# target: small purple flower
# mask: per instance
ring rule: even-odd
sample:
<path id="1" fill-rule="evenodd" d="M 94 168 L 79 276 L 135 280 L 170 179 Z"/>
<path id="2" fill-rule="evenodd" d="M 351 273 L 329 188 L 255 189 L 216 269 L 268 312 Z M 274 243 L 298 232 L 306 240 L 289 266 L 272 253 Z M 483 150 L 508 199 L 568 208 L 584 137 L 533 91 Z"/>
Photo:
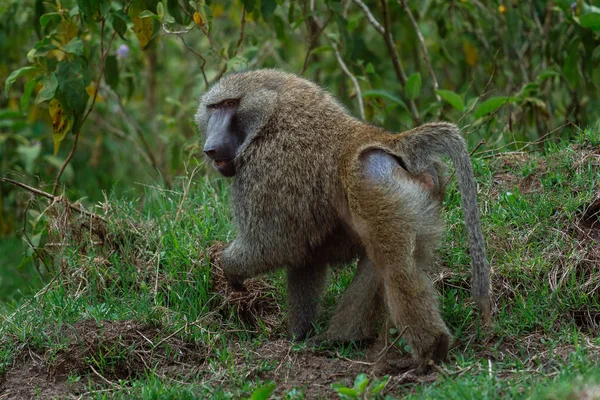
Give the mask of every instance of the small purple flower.
<path id="1" fill-rule="evenodd" d="M 572 11 L 573 12 L 574 12 L 577 6 L 577 3 L 576 2 L 572 2 L 570 6 Z"/>
<path id="2" fill-rule="evenodd" d="M 128 55 L 129 51 L 129 47 L 125 44 L 123 44 L 117 49 L 116 53 L 117 57 L 121 59 L 125 59 Z"/>

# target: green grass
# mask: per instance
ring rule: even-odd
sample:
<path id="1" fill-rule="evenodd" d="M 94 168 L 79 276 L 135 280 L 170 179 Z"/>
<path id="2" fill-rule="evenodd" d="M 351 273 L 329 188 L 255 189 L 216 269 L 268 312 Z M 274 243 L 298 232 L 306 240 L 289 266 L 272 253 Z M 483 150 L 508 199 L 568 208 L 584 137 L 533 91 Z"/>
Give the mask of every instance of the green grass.
<path id="1" fill-rule="evenodd" d="M 241 322 L 235 308 L 216 293 L 205 252 L 217 241 L 230 241 L 234 236 L 229 210 L 227 182 L 223 179 L 183 178 L 173 191 L 157 187 L 137 187 L 139 201 L 127 201 L 113 195 L 103 206 L 109 223 L 103 244 L 87 231 L 63 227 L 61 233 L 69 245 L 53 264 L 60 272 L 45 292 L 32 296 L 42 285 L 30 281 L 23 295 L 14 295 L 19 283 L 3 286 L 0 320 L 0 394 L 12 370 L 34 353 L 50 370 L 62 372 L 63 389 L 78 395 L 88 391 L 93 398 L 141 398 L 145 399 L 250 397 L 253 392 L 274 380 L 276 398 L 304 398 L 310 378 L 292 388 L 276 371 L 288 362 L 293 373 L 299 368 L 318 369 L 309 363 L 293 364 L 308 354 L 328 360 L 364 360 L 366 349 L 356 344 L 313 350 L 304 343 L 289 345 L 285 343 L 285 287 L 281 272 L 268 276 L 268 297 L 276 299 L 278 323 L 259 318 L 254 325 Z M 443 315 L 457 339 L 449 361 L 430 379 L 405 379 L 401 373 L 393 375 L 379 397 L 487 399 L 505 398 L 560 399 L 595 390 L 600 383 L 599 351 L 600 298 L 598 294 L 600 259 L 595 243 L 581 234 L 582 213 L 599 192 L 600 172 L 597 150 L 600 134 L 587 130 L 572 143 L 549 144 L 545 155 L 502 154 L 474 161 L 479 184 L 479 198 L 492 268 L 495 309 L 493 328 L 482 327 L 469 294 L 470 264 L 458 194 L 452 182 L 447 195 L 445 218 L 448 227 L 436 274 Z M 352 267 L 334 272 L 315 327 L 322 332 L 337 298 L 352 279 Z M 132 321 L 138 325 L 115 336 L 94 336 L 83 328 L 85 321 L 96 321 L 100 333 L 110 329 L 105 321 Z M 369 373 L 369 368 L 345 361 L 339 381 L 351 388 L 359 369 Z M 62 371 L 64 359 L 83 348 L 77 369 Z M 318 394 L 329 398 L 337 393 L 330 387 Z M 14 281 L 14 275 L 2 271 L 2 280 Z M 265 355 L 269 352 L 281 355 L 278 363 Z M 283 346 L 283 353 L 274 352 L 269 346 Z M 17 267 L 21 260 L 2 260 Z M 398 351 L 405 352 L 407 347 L 399 340 Z M 83 222 L 72 217 L 70 227 Z M 1 244 L 14 247 L 18 240 Z"/>

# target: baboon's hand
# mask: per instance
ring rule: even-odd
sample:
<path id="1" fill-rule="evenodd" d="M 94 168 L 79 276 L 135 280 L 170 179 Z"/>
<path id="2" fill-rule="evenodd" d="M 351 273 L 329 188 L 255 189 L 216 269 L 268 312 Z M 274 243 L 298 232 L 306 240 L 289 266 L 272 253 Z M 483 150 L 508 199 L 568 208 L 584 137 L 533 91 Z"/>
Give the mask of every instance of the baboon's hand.
<path id="1" fill-rule="evenodd" d="M 224 248 L 221 254 L 221 266 L 223 270 L 225 280 L 226 280 L 232 290 L 237 291 L 242 291 L 246 290 L 244 283 L 246 277 L 242 276 L 237 269 L 231 257 L 230 250 L 231 244 Z"/>
<path id="2" fill-rule="evenodd" d="M 246 289 L 244 285 L 244 279 L 240 277 L 234 276 L 226 276 L 226 279 L 230 287 L 233 291 L 245 291 Z"/>

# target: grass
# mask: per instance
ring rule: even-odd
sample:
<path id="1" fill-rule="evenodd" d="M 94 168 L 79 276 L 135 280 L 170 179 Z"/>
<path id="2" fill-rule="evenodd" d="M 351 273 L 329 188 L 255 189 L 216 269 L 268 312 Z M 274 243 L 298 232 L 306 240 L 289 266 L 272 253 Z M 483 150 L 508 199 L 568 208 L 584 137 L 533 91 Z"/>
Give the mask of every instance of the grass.
<path id="1" fill-rule="evenodd" d="M 440 370 L 421 378 L 404 371 L 378 372 L 363 363 L 369 349 L 356 343 L 315 349 L 305 343 L 291 344 L 285 339 L 285 286 L 282 272 L 251 282 L 251 296 L 235 298 L 227 289 L 207 256 L 217 243 L 230 241 L 234 236 L 229 210 L 226 180 L 186 177 L 172 190 L 142 186 L 138 201 L 127 201 L 114 195 L 101 205 L 108 224 L 96 223 L 56 206 L 45 211 L 49 242 L 67 244 L 47 259 L 48 269 L 60 271 L 46 288 L 34 296 L 31 291 L 15 296 L 4 288 L 0 312 L 0 399 L 38 394 L 39 398 L 67 397 L 167 399 L 265 397 L 274 382 L 274 397 L 286 399 L 343 396 L 363 371 L 373 383 L 392 375 L 378 397 L 493 399 L 502 398 L 558 399 L 600 395 L 600 368 L 598 364 L 600 324 L 600 261 L 598 216 L 600 189 L 600 133 L 588 129 L 571 143 L 549 144 L 544 155 L 508 153 L 474 159 L 484 226 L 493 271 L 494 327 L 482 328 L 469 294 L 470 266 L 459 198 L 453 182 L 446 197 L 447 233 L 433 277 L 440 294 L 443 316 L 457 339 L 449 360 Z M 334 272 L 316 324 L 317 333 L 325 328 L 336 299 L 352 279 L 351 266 Z M 409 353 L 400 339 L 385 359 L 406 359 Z M 3 272 L 2 279 L 14 279 L 14 275 Z M 21 261 L 9 260 L 14 267 Z"/>

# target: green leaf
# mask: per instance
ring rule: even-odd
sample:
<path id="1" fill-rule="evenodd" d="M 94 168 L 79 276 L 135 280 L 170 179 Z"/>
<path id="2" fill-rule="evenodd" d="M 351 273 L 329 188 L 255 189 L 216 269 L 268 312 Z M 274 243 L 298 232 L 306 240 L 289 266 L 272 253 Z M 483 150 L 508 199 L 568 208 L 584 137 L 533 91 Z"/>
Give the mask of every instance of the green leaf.
<path id="1" fill-rule="evenodd" d="M 36 79 L 31 80 L 25 85 L 24 92 L 21 98 L 20 103 L 20 108 L 23 114 L 24 114 L 28 111 L 29 107 L 29 101 L 34 88 L 35 88 L 37 84 L 39 79 L 35 78 Z"/>
<path id="2" fill-rule="evenodd" d="M 76 2 L 79 9 L 81 11 L 85 18 L 89 19 L 98 20 L 107 13 L 110 9 L 110 0 L 77 0 Z"/>
<path id="3" fill-rule="evenodd" d="M 369 379 L 366 374 L 362 373 L 356 376 L 354 383 L 354 387 L 357 391 L 359 394 L 363 394 L 365 391 L 369 383 Z"/>
<path id="4" fill-rule="evenodd" d="M 227 61 L 227 70 L 239 71 L 240 70 L 245 69 L 248 67 L 248 63 L 247 59 L 241 56 L 237 56 L 232 58 Z"/>
<path id="5" fill-rule="evenodd" d="M 41 145 L 31 145 L 33 146 L 27 145 L 28 146 L 23 145 L 19 145 L 16 150 L 20 157 L 22 162 L 25 167 L 26 172 L 30 174 L 33 173 L 35 160 L 37 159 L 40 153 L 41 149 Z"/>
<path id="6" fill-rule="evenodd" d="M 464 103 L 460 95 L 452 91 L 448 90 L 436 90 L 436 93 L 453 107 L 462 113 L 464 110 Z"/>
<path id="7" fill-rule="evenodd" d="M 152 11 L 148 10 L 143 10 L 138 16 L 138 18 L 147 18 L 151 17 L 157 19 L 159 19 L 159 16 L 153 13 Z"/>
<path id="8" fill-rule="evenodd" d="M 378 394 L 380 391 L 384 389 L 388 382 L 390 378 L 391 377 L 387 376 L 382 379 L 382 380 L 378 382 L 374 382 L 374 386 L 371 388 L 369 392 L 370 396 L 374 396 Z"/>
<path id="9" fill-rule="evenodd" d="M 12 72 L 7 78 L 5 82 L 5 94 L 7 98 L 9 95 L 10 88 L 19 77 L 24 74 L 28 72 L 37 70 L 37 68 L 32 66 L 26 66 Z"/>
<path id="10" fill-rule="evenodd" d="M 58 49 L 58 47 L 52 43 L 50 38 L 47 37 L 39 41 L 34 45 L 34 49 L 29 53 L 33 53 L 33 57 L 43 57 L 45 56 L 52 50 Z"/>
<path id="11" fill-rule="evenodd" d="M 242 2 L 248 13 L 250 13 L 254 10 L 255 4 L 255 0 L 242 0 Z"/>
<path id="12" fill-rule="evenodd" d="M 387 99 L 399 105 L 405 109 L 408 110 L 408 109 L 404 101 L 399 97 L 386 91 L 382 90 L 369 90 L 362 93 L 364 98 L 375 97 L 379 97 Z"/>
<path id="13" fill-rule="evenodd" d="M 113 10 L 112 13 L 113 17 L 111 23 L 113 28 L 119 35 L 123 40 L 125 32 L 126 34 L 127 26 L 128 22 L 131 22 L 131 18 L 127 15 L 121 10 Z"/>
<path id="14" fill-rule="evenodd" d="M 158 16 L 160 21 L 164 21 L 163 20 L 165 13 L 164 7 L 162 3 L 163 2 L 158 2 L 156 6 Z"/>
<path id="15" fill-rule="evenodd" d="M 277 6 L 277 3 L 273 0 L 261 0 L 261 14 L 263 18 L 264 19 L 265 19 L 272 15 L 275 10 Z"/>
<path id="16" fill-rule="evenodd" d="M 547 69 L 546 69 L 541 72 L 540 73 L 536 79 L 536 81 L 541 82 L 551 77 L 558 76 L 561 74 L 553 68 L 549 68 Z"/>
<path id="17" fill-rule="evenodd" d="M 594 31 L 596 32 L 600 32 L 600 13 L 587 13 L 589 14 L 581 15 L 579 18 L 579 24 L 584 27 L 589 28 Z"/>
<path id="18" fill-rule="evenodd" d="M 68 44 L 64 46 L 63 50 L 69 54 L 73 54 L 79 56 L 83 56 L 83 42 L 78 38 L 73 38 Z"/>
<path id="19" fill-rule="evenodd" d="M 186 15 L 185 11 L 189 11 L 189 7 L 184 4 L 180 6 L 178 0 L 167 0 L 167 9 L 170 15 L 174 18 L 177 23 L 184 25 L 190 22 L 190 18 Z M 184 12 L 181 7 L 187 8 Z"/>
<path id="20" fill-rule="evenodd" d="M 47 14 L 43 14 L 40 18 L 40 24 L 43 30 L 44 29 L 45 29 L 49 22 L 55 19 L 60 19 L 60 15 L 57 13 L 45 13 Z"/>
<path id="21" fill-rule="evenodd" d="M 56 74 L 59 81 L 59 87 L 65 98 L 69 107 L 72 109 L 75 114 L 81 115 L 85 109 L 89 97 L 85 89 L 90 81 L 89 66 L 83 60 L 78 58 L 72 61 L 64 61 L 59 63 Z"/>
<path id="22" fill-rule="evenodd" d="M 114 90 L 116 90 L 119 82 L 119 72 L 118 65 L 116 57 L 111 55 L 106 58 L 105 65 L 104 77 L 109 86 Z"/>
<path id="23" fill-rule="evenodd" d="M 408 79 L 406 83 L 405 92 L 408 98 L 408 99 L 412 100 L 416 99 L 419 95 L 421 87 L 421 76 L 419 72 L 415 72 Z"/>
<path id="24" fill-rule="evenodd" d="M 36 102 L 38 104 L 42 102 L 47 101 L 55 97 L 55 93 L 58 87 L 58 80 L 56 75 L 54 72 L 50 74 L 43 77 L 42 82 L 43 86 L 39 93 L 37 97 Z"/>
<path id="25" fill-rule="evenodd" d="M 346 387 L 338 387 L 334 389 L 337 390 L 335 391 L 342 395 L 349 396 L 353 398 L 358 398 L 358 393 L 355 389 Z"/>
<path id="26" fill-rule="evenodd" d="M 274 383 L 270 383 L 260 387 L 253 392 L 250 398 L 250 400 L 265 400 L 269 398 L 274 390 L 276 386 Z"/>
<path id="27" fill-rule="evenodd" d="M 499 109 L 502 105 L 507 104 L 513 101 L 512 97 L 504 96 L 496 96 L 498 97 L 493 97 L 483 102 L 475 112 L 474 115 L 475 118 L 478 118 L 490 113 L 494 112 Z"/>
<path id="28" fill-rule="evenodd" d="M 537 82 L 530 82 L 526 84 L 525 84 L 517 96 L 522 97 L 530 96 L 535 93 L 536 93 L 540 86 L 541 85 Z"/>

